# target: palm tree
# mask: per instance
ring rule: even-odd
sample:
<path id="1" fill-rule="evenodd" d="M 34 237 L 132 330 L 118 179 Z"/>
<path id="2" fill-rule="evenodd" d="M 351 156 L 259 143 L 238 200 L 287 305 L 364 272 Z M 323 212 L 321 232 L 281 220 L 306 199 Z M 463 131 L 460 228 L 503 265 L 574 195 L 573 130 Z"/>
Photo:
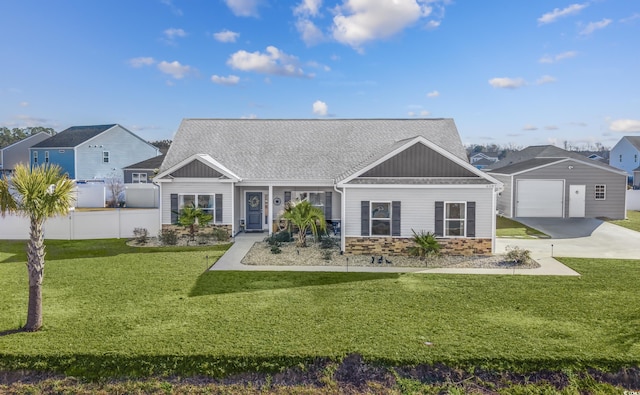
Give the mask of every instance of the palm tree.
<path id="1" fill-rule="evenodd" d="M 0 181 L 0 213 L 3 217 L 8 213 L 12 213 L 30 218 L 30 236 L 27 249 L 27 265 L 29 277 L 29 295 L 27 321 L 23 329 L 27 331 L 38 331 L 42 325 L 42 288 L 45 260 L 45 251 L 43 225 L 46 219 L 58 215 L 66 215 L 75 199 L 74 191 L 75 183 L 66 176 L 61 173 L 62 169 L 56 165 L 48 165 L 38 166 L 31 169 L 25 165 L 19 164 L 12 175 L 3 177 Z"/>
<path id="2" fill-rule="evenodd" d="M 292 202 L 288 202 L 282 217 L 298 228 L 296 244 L 299 247 L 306 247 L 306 234 L 309 229 L 312 233 L 317 238 L 318 229 L 322 230 L 326 230 L 326 223 L 323 211 L 319 208 L 315 207 L 309 202 L 305 200 L 297 203 Z"/>
<path id="3" fill-rule="evenodd" d="M 198 208 L 194 206 L 184 206 L 181 211 L 180 209 L 178 223 L 183 226 L 189 227 L 190 240 L 194 240 L 197 231 L 199 226 L 205 226 L 213 220 L 213 216 L 205 212 L 202 208 Z"/>

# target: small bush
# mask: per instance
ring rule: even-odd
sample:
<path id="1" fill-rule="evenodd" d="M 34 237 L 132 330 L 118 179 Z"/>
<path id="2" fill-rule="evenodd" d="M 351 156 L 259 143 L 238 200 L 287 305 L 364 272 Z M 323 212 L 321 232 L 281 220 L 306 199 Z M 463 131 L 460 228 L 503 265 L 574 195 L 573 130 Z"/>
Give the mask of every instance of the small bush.
<path id="1" fill-rule="evenodd" d="M 211 233 L 202 233 L 197 236 L 197 240 L 198 244 L 205 245 L 203 244 L 208 244 L 213 240 L 215 239 L 213 234 Z"/>
<path id="2" fill-rule="evenodd" d="M 330 237 L 322 237 L 320 241 L 320 248 L 323 249 L 330 249 L 336 247 L 338 244 L 338 240 L 335 239 Z"/>
<path id="3" fill-rule="evenodd" d="M 279 245 L 281 244 L 279 243 L 284 243 L 293 241 L 293 238 L 290 232 L 286 231 L 279 231 L 281 232 L 274 233 L 270 236 L 266 238 L 265 237 L 265 242 L 267 242 L 270 246 Z"/>
<path id="4" fill-rule="evenodd" d="M 280 254 L 282 251 L 278 245 L 273 245 L 271 248 L 271 253 L 274 254 Z"/>
<path id="5" fill-rule="evenodd" d="M 322 251 L 322 258 L 327 261 L 332 260 L 332 251 L 326 249 Z"/>
<path id="6" fill-rule="evenodd" d="M 160 241 L 163 245 L 177 245 L 178 243 L 178 235 L 176 231 L 172 229 L 166 229 L 161 231 L 158 237 Z"/>
<path id="7" fill-rule="evenodd" d="M 423 260 L 427 257 L 434 255 L 439 255 L 441 247 L 435 235 L 435 233 L 422 231 L 419 234 L 412 229 L 413 235 L 412 241 L 414 241 L 415 245 L 409 248 L 409 252 L 412 256 L 416 256 Z"/>
<path id="8" fill-rule="evenodd" d="M 228 232 L 224 229 L 220 228 L 213 228 L 212 232 L 211 233 L 212 238 L 216 241 L 228 241 L 229 237 L 229 236 Z"/>
<path id="9" fill-rule="evenodd" d="M 148 241 L 148 230 L 145 228 L 134 228 L 133 232 L 136 244 L 146 244 Z"/>
<path id="10" fill-rule="evenodd" d="M 525 265 L 531 261 L 530 250 L 522 249 L 516 246 L 507 246 L 506 248 L 507 252 L 505 256 L 506 260 L 513 262 L 518 265 Z"/>

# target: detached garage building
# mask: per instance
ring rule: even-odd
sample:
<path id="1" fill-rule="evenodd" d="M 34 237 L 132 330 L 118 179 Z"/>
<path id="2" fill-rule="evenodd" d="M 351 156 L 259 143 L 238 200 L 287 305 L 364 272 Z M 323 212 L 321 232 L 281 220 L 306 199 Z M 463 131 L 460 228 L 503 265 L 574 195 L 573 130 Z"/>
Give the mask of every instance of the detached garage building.
<path id="1" fill-rule="evenodd" d="M 604 217 L 614 219 L 624 219 L 626 215 L 626 194 L 627 176 L 625 172 L 598 161 L 591 160 L 579 154 L 567 151 L 551 145 L 545 146 L 533 146 L 507 156 L 486 172 L 504 184 L 504 190 L 497 196 L 497 209 L 500 214 L 510 218 L 519 217 L 551 217 L 555 218 L 584 217 Z"/>

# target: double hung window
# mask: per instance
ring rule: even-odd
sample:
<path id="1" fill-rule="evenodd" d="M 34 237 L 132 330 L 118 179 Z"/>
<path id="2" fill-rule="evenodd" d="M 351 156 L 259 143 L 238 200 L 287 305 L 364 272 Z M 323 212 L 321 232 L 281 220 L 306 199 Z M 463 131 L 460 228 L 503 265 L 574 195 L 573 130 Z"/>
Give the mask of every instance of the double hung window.
<path id="1" fill-rule="evenodd" d="M 445 202 L 444 219 L 444 236 L 449 237 L 463 237 L 467 234 L 465 233 L 466 223 L 466 202 Z"/>
<path id="2" fill-rule="evenodd" d="M 606 185 L 602 184 L 597 184 L 599 185 L 595 185 L 595 200 L 605 200 L 606 198 Z"/>
<path id="3" fill-rule="evenodd" d="M 213 217 L 215 213 L 215 195 L 211 194 L 184 194 L 179 196 L 179 209 L 181 210 L 186 207 L 190 207 L 199 208 L 205 213 L 210 215 Z"/>
<path id="4" fill-rule="evenodd" d="M 375 236 L 391 236 L 391 222 L 392 218 L 391 209 L 391 202 L 370 202 L 370 235 Z"/>

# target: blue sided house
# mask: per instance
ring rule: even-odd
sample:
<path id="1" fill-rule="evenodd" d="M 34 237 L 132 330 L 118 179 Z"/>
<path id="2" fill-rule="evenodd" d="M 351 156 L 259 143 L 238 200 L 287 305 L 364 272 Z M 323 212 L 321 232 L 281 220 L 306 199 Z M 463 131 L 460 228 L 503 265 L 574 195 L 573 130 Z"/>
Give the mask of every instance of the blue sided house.
<path id="1" fill-rule="evenodd" d="M 34 145 L 30 149 L 30 163 L 32 167 L 44 164 L 58 164 L 70 178 L 80 181 L 89 180 L 123 179 L 123 168 L 133 163 L 139 162 L 160 155 L 159 149 L 120 125 L 116 124 L 108 125 L 78 126 L 71 127 L 49 138 Z"/>

